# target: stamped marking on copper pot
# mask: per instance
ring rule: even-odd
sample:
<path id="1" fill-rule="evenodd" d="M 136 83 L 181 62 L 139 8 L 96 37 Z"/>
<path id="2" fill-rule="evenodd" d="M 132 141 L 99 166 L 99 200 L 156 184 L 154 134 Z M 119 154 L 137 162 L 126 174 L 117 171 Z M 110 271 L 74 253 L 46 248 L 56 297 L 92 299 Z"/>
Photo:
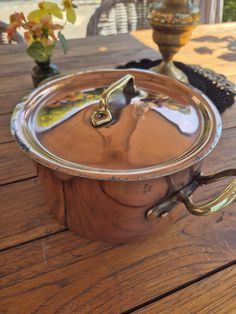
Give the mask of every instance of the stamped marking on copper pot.
<path id="1" fill-rule="evenodd" d="M 144 184 L 143 190 L 143 194 L 146 194 L 152 191 L 152 184 L 151 184 L 145 183 L 147 184 Z"/>

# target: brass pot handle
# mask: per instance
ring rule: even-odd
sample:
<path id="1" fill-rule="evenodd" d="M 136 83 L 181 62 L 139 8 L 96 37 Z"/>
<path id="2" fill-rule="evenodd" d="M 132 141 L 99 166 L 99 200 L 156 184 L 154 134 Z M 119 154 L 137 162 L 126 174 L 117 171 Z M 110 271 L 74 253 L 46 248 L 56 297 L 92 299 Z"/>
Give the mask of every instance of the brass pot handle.
<path id="1" fill-rule="evenodd" d="M 93 126 L 100 126 L 109 122 L 112 121 L 112 115 L 108 107 L 109 97 L 115 92 L 121 89 L 123 89 L 124 92 L 136 94 L 135 81 L 134 75 L 128 74 L 123 77 L 117 81 L 111 84 L 103 93 L 99 102 L 99 106 L 98 107 L 93 113 L 91 117 L 91 119 Z"/>
<path id="2" fill-rule="evenodd" d="M 236 179 L 234 179 L 215 199 L 208 202 L 204 204 L 196 204 L 192 201 L 191 196 L 188 196 L 182 191 L 178 193 L 178 199 L 184 203 L 187 209 L 191 214 L 199 216 L 204 216 L 213 214 L 224 208 L 233 202 L 236 198 Z M 232 176 L 236 176 L 236 169 L 232 169 L 223 171 L 214 175 L 208 176 L 201 176 L 199 181 L 200 185 L 205 185 L 227 178 Z"/>
<path id="3" fill-rule="evenodd" d="M 191 196 L 196 189 L 200 186 L 209 184 L 229 177 L 236 176 L 236 169 L 230 169 L 218 173 L 213 175 L 207 176 L 200 175 L 195 179 L 187 186 L 180 191 L 171 197 L 167 198 L 163 201 L 158 204 L 147 211 L 146 216 L 149 221 L 154 220 L 158 217 L 165 217 L 166 213 L 170 212 L 180 201 L 185 204 L 186 208 L 191 214 L 199 216 L 204 216 L 213 214 L 218 211 L 224 208 L 233 202 L 236 198 L 236 179 L 233 180 L 215 199 L 204 204 L 196 204 L 192 201 Z"/>

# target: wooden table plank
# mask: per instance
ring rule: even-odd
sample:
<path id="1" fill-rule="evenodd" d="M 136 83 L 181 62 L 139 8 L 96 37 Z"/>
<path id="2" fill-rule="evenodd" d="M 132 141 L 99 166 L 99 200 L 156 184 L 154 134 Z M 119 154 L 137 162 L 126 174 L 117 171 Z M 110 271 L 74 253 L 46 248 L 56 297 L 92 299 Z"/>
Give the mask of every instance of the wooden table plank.
<path id="1" fill-rule="evenodd" d="M 236 151 L 234 148 L 235 143 L 236 139 L 236 128 L 234 128 L 230 129 L 224 130 L 221 136 L 219 143 L 211 153 L 204 161 L 203 167 L 204 171 L 211 172 L 221 171 L 228 168 L 235 168 L 236 166 Z"/>
<path id="2" fill-rule="evenodd" d="M 160 313 L 164 314 L 175 313 L 199 313 L 203 314 L 216 313 L 221 313 L 234 314 L 236 311 L 236 267 L 235 265 L 196 283 L 182 290 L 176 292 L 176 293 L 146 307 L 132 313 L 151 314 L 155 314 Z"/>
<path id="3" fill-rule="evenodd" d="M 13 139 L 10 132 L 10 119 L 11 115 L 7 114 L 9 115 L 0 115 L 0 144 L 7 143 L 7 142 L 11 142 Z"/>
<path id="4" fill-rule="evenodd" d="M 1 144 L 0 147 L 0 185 L 21 180 L 24 179 L 31 178 L 37 175 L 35 166 L 30 158 L 25 154 L 22 151 L 17 144 L 13 142 L 14 143 Z"/>
<path id="5" fill-rule="evenodd" d="M 50 214 L 44 198 L 43 193 L 37 179 L 32 179 L 21 182 L 1 186 L 0 191 L 0 246 L 0 250 L 29 241 L 33 239 L 54 233 L 65 229 L 65 227 L 61 226 Z"/>
<path id="6" fill-rule="evenodd" d="M 33 242 L 1 254 L 1 284 L 0 307 L 3 312 L 8 310 L 10 314 L 15 307 L 20 308 L 22 313 L 53 313 L 57 312 L 64 313 L 119 313 L 144 302 L 211 271 L 235 258 L 236 244 L 234 240 L 236 235 L 235 231 L 236 215 L 234 204 L 221 213 L 211 217 L 198 218 L 188 215 L 180 220 L 161 237 L 152 237 L 144 241 L 114 247 L 108 251 L 102 252 L 98 250 L 96 255 L 87 257 L 86 252 L 82 254 L 81 245 L 81 239 L 76 236 L 72 237 L 70 232 L 43 239 L 43 244 L 47 249 L 43 254 L 42 240 Z M 55 258 L 55 250 L 59 256 Z"/>
<path id="7" fill-rule="evenodd" d="M 29 93 L 32 88 L 32 84 L 30 82 L 30 85 L 23 88 L 18 91 L 14 90 L 14 86 L 12 91 L 11 89 L 9 92 L 0 94 L 0 116 L 2 115 L 6 115 L 10 113 L 12 113 L 13 109 L 20 100 L 21 99 L 28 93 Z"/>
<path id="8" fill-rule="evenodd" d="M 50 215 L 44 201 L 41 189 L 36 179 L 27 180 L 32 171 L 24 167 L 26 161 L 21 162 L 8 160 L 15 150 L 8 143 L 3 145 L 6 152 L 2 167 L 23 167 L 18 178 L 23 181 L 10 184 L 12 175 L 3 172 L 2 178 L 7 183 L 0 188 L 0 244 L 3 251 L 0 256 L 0 273 L 1 279 L 0 312 L 13 313 L 17 307 L 23 313 L 53 313 L 57 311 L 61 313 L 118 313 L 142 304 L 174 289 L 179 286 L 205 275 L 219 267 L 222 267 L 235 259 L 236 253 L 235 233 L 236 213 L 234 204 L 212 217 L 195 217 L 186 214 L 161 237 L 153 237 L 141 242 L 117 246 L 85 240 L 66 231 Z M 95 39 L 72 42 L 72 55 L 67 59 L 58 54 L 56 61 L 66 73 L 78 68 L 83 69 L 113 66 L 146 57 L 153 59 L 157 57 L 156 52 L 145 47 L 125 35 L 121 41 L 110 38 L 104 39 L 97 44 Z M 31 84 L 28 72 L 31 67 L 23 51 L 23 47 L 7 47 L 0 51 L 1 59 L 5 58 L 4 74 L 0 80 L 0 114 L 9 114 L 21 93 L 31 89 Z M 233 118 L 235 110 L 231 108 L 230 114 L 226 112 L 223 116 L 225 127 L 220 144 L 206 161 L 204 169 L 209 173 L 216 170 L 222 170 L 228 167 L 236 167 L 236 153 L 233 149 L 236 135 L 235 123 Z M 236 76 L 231 62 L 219 60 L 216 55 L 211 58 L 206 58 L 206 63 L 215 68 L 224 68 L 228 75 Z M 198 191 L 195 198 L 207 199 L 213 196 L 218 188 L 222 189 L 225 183 L 221 182 Z M 212 25 L 204 35 L 223 36 L 227 33 L 234 36 L 231 25 L 216 26 L 214 31 Z M 186 47 L 185 60 L 193 60 L 194 41 L 193 46 Z M 9 135 L 3 125 L 3 142 Z M 103 46 L 109 48 L 104 53 L 98 49 Z M 228 47 L 225 39 L 225 48 L 220 46 L 221 52 Z M 14 75 L 14 66 L 19 72 Z M 25 84 L 18 80 L 26 79 Z M 19 70 L 19 64 L 23 64 L 22 69 Z M 0 120 L 7 126 L 6 120 Z M 203 62 L 200 56 L 197 60 Z M 82 43 L 82 49 L 78 43 Z M 8 53 L 9 59 L 5 57 Z"/>

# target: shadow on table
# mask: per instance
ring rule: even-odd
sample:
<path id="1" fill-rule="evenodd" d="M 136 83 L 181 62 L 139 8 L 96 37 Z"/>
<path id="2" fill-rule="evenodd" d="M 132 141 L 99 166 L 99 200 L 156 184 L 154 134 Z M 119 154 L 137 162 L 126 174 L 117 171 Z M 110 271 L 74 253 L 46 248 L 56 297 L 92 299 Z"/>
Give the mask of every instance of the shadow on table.
<path id="1" fill-rule="evenodd" d="M 201 43 L 205 43 L 209 42 L 214 43 L 219 43 L 224 42 L 228 43 L 228 46 L 227 47 L 229 51 L 217 57 L 220 59 L 225 60 L 231 62 L 235 62 L 236 60 L 236 40 L 235 38 L 231 36 L 227 36 L 220 38 L 216 36 L 202 36 L 191 40 L 197 42 Z M 204 45 L 205 46 L 199 47 L 194 49 L 196 53 L 204 55 L 205 54 L 214 54 L 212 53 L 216 50 L 212 49 L 211 49 Z"/>

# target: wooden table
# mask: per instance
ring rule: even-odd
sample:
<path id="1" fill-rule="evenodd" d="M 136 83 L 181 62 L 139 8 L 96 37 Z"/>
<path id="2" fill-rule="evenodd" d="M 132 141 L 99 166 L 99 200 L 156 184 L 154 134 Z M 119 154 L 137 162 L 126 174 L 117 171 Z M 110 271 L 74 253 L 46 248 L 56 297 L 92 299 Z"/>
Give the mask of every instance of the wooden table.
<path id="1" fill-rule="evenodd" d="M 74 235 L 56 222 L 49 212 L 41 191 L 33 164 L 19 149 L 9 133 L 9 123 L 10 115 L 17 101 L 32 88 L 29 72 L 33 65 L 24 52 L 24 46 L 0 46 L 0 60 L 1 64 L 0 81 L 0 243 L 1 250 L 0 257 L 0 313 L 132 313 L 236 313 L 236 205 L 233 204 L 221 212 L 210 217 L 194 217 L 185 212 L 180 220 L 161 236 L 153 237 L 141 242 L 122 245 L 114 245 L 86 240 Z M 157 52 L 137 41 L 134 36 L 147 45 L 152 46 L 150 30 L 129 35 L 75 40 L 70 42 L 71 50 L 65 58 L 59 51 L 54 60 L 64 73 L 88 69 L 113 67 L 126 62 L 143 58 L 156 59 Z M 199 64 L 213 69 L 227 75 L 230 80 L 236 82 L 236 23 L 199 27 L 192 40 L 177 57 L 180 61 Z M 232 107 L 223 116 L 223 134 L 219 145 L 209 157 L 205 166 L 205 172 L 209 173 L 228 168 L 236 167 L 236 108 Z M 223 182 L 206 187 L 197 193 L 198 198 L 205 200 L 211 197 L 224 186 Z"/>

